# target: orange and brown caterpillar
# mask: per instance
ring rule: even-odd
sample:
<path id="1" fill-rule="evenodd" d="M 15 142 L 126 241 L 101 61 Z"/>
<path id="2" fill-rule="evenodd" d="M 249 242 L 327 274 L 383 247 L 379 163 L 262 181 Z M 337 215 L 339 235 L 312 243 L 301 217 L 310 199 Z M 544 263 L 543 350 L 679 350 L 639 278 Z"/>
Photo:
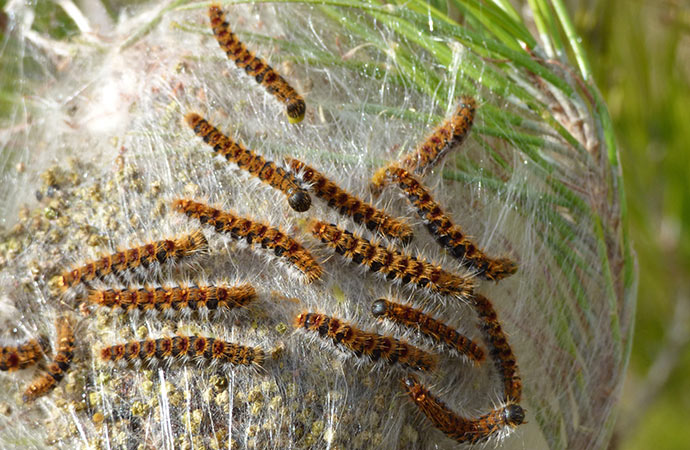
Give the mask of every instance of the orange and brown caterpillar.
<path id="1" fill-rule="evenodd" d="M 477 312 L 480 320 L 480 329 L 483 333 L 490 350 L 490 354 L 499 373 L 504 386 L 504 393 L 503 400 L 507 402 L 513 402 L 518 403 L 521 401 L 522 385 L 515 356 L 507 340 L 506 334 L 503 331 L 494 308 L 490 300 L 480 294 L 476 294 L 471 301 L 474 308 Z"/>
<path id="2" fill-rule="evenodd" d="M 310 183 L 316 195 L 326 201 L 328 206 L 336 210 L 341 214 L 351 217 L 356 223 L 364 225 L 369 231 L 377 231 L 390 238 L 399 239 L 405 244 L 409 243 L 413 237 L 413 233 L 411 227 L 400 219 L 394 218 L 342 189 L 314 168 L 294 158 L 285 158 L 293 172 L 300 172 L 304 181 Z"/>
<path id="3" fill-rule="evenodd" d="M 402 380 L 402 386 L 416 405 L 436 427 L 446 435 L 460 443 L 478 443 L 511 430 L 524 423 L 525 413 L 522 407 L 517 404 L 511 403 L 474 419 L 467 419 L 459 416 L 434 396 L 410 374 Z"/>
<path id="4" fill-rule="evenodd" d="M 312 234 L 340 254 L 358 264 L 367 266 L 370 271 L 379 273 L 390 280 L 394 280 L 403 284 L 414 284 L 421 288 L 425 288 L 440 294 L 466 297 L 472 295 L 473 285 L 472 279 L 452 274 L 435 265 L 394 249 L 388 249 L 380 245 L 372 243 L 366 239 L 340 228 L 335 225 L 312 219 L 310 230 Z"/>
<path id="5" fill-rule="evenodd" d="M 470 97 L 462 97 L 460 102 L 455 112 L 451 118 L 445 121 L 438 127 L 434 131 L 417 149 L 414 153 L 408 155 L 401 160 L 400 165 L 409 171 L 423 176 L 441 160 L 453 145 L 462 143 L 468 135 L 473 123 L 476 107 L 476 102 L 474 98 Z"/>
<path id="6" fill-rule="evenodd" d="M 404 342 L 391 337 L 363 331 L 337 318 L 317 313 L 300 313 L 295 320 L 295 327 L 317 332 L 321 337 L 330 337 L 336 345 L 340 345 L 352 352 L 358 357 L 367 357 L 373 361 L 384 361 L 389 364 L 398 363 L 406 367 L 423 371 L 430 371 L 437 365 L 435 356 Z"/>
<path id="7" fill-rule="evenodd" d="M 186 199 L 175 199 L 173 203 L 173 209 L 181 213 L 199 220 L 202 225 L 208 225 L 214 228 L 216 232 L 229 234 L 232 238 L 245 241 L 249 244 L 272 250 L 276 256 L 287 259 L 305 275 L 307 282 L 312 282 L 320 278 L 322 274 L 322 269 L 308 251 L 294 239 L 276 228 L 245 218 L 236 216 L 229 212 L 222 211 L 201 203 Z"/>
<path id="8" fill-rule="evenodd" d="M 70 271 L 65 272 L 60 276 L 58 284 L 63 291 L 82 283 L 102 278 L 110 274 L 119 274 L 140 267 L 145 268 L 154 263 L 161 264 L 178 260 L 203 250 L 207 248 L 207 241 L 202 232 L 198 230 L 192 233 L 173 240 L 169 239 L 148 243 L 144 245 L 117 252 L 87 263 Z"/>
<path id="9" fill-rule="evenodd" d="M 256 299 L 256 292 L 253 286 L 249 284 L 244 284 L 233 287 L 221 286 L 199 286 L 153 287 L 122 289 L 90 290 L 88 296 L 89 303 L 114 310 L 120 310 L 124 312 L 142 312 L 153 311 L 168 314 L 178 313 L 189 314 L 196 311 L 203 315 L 208 314 L 209 312 L 242 307 Z"/>
<path id="10" fill-rule="evenodd" d="M 143 363 L 154 366 L 160 363 L 167 365 L 177 362 L 195 362 L 200 365 L 205 364 L 215 365 L 221 364 L 227 367 L 234 365 L 254 366 L 260 368 L 263 364 L 265 357 L 263 350 L 259 348 L 248 347 L 217 339 L 198 336 L 176 336 L 130 342 L 102 348 L 100 352 L 101 360 L 109 362 L 139 365 Z"/>
<path id="11" fill-rule="evenodd" d="M 57 383 L 61 381 L 70 367 L 72 361 L 74 348 L 75 338 L 73 328 L 69 318 L 65 316 L 61 316 L 56 321 L 57 340 L 56 347 L 56 355 L 52 362 L 48 367 L 46 373 L 34 379 L 26 389 L 23 395 L 23 402 L 30 402 L 46 394 L 56 387 Z"/>
<path id="12" fill-rule="evenodd" d="M 475 343 L 452 328 L 417 309 L 410 306 L 397 303 L 381 298 L 372 303 L 371 312 L 376 317 L 384 317 L 392 321 L 420 331 L 421 333 L 430 337 L 440 343 L 444 343 L 475 363 L 481 363 L 485 357 L 484 351 Z"/>
<path id="13" fill-rule="evenodd" d="M 36 363 L 46 351 L 48 347 L 47 343 L 42 339 L 30 339 L 17 345 L 5 346 L 0 346 L 0 371 L 13 371 L 23 369 Z"/>
<path id="14" fill-rule="evenodd" d="M 460 227 L 454 224 L 450 218 L 441 208 L 421 182 L 406 170 L 398 166 L 393 165 L 382 169 L 375 175 L 375 179 L 385 178 L 398 184 L 425 223 L 428 230 L 438 243 L 443 247 L 464 266 L 472 268 L 478 271 L 478 275 L 486 279 L 497 281 L 514 274 L 517 270 L 515 262 L 507 258 L 490 258 L 465 235 Z"/>
<path id="15" fill-rule="evenodd" d="M 250 52 L 231 30 L 220 5 L 214 4 L 209 7 L 209 16 L 212 30 L 219 45 L 229 59 L 233 60 L 238 68 L 244 68 L 247 74 L 254 77 L 257 82 L 263 85 L 266 90 L 286 106 L 286 113 L 290 123 L 298 123 L 302 121 L 305 115 L 306 107 L 304 99 L 290 86 L 286 80 L 261 59 Z"/>
<path id="16" fill-rule="evenodd" d="M 292 209 L 298 212 L 305 212 L 311 207 L 311 199 L 307 191 L 300 186 L 294 176 L 271 161 L 267 161 L 261 156 L 248 149 L 241 144 L 235 142 L 223 134 L 206 120 L 196 113 L 188 113 L 185 117 L 186 122 L 196 135 L 200 137 L 220 155 L 224 157 L 227 161 L 234 162 L 239 168 L 248 172 L 253 176 L 258 178 L 265 183 L 282 192 L 288 199 L 288 203 Z"/>

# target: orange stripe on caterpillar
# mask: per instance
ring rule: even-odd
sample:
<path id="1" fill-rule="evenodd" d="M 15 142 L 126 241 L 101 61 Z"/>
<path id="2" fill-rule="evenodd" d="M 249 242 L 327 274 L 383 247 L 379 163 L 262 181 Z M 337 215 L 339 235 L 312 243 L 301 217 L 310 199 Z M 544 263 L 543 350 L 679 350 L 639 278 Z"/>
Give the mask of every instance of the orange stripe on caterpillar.
<path id="1" fill-rule="evenodd" d="M 446 249 L 448 253 L 460 261 L 463 266 L 474 268 L 478 271 L 478 275 L 486 279 L 497 281 L 514 274 L 517 270 L 515 262 L 507 258 L 490 258 L 465 235 L 460 227 L 454 224 L 450 218 L 443 210 L 420 181 L 403 168 L 396 166 L 390 166 L 385 169 L 384 177 L 396 183 L 404 191 L 410 202 L 414 207 L 419 215 L 425 222 L 427 229 L 440 245 Z"/>
<path id="2" fill-rule="evenodd" d="M 300 186 L 294 176 L 271 161 L 267 161 L 261 156 L 248 149 L 241 144 L 235 142 L 223 134 L 206 120 L 196 113 L 188 113 L 185 117 L 186 122 L 196 135 L 200 137 L 220 155 L 228 161 L 233 162 L 241 169 L 258 178 L 265 183 L 282 192 L 288 199 L 288 203 L 292 209 L 298 212 L 305 212 L 311 207 L 311 199 L 307 191 Z"/>
<path id="3" fill-rule="evenodd" d="M 352 352 L 358 357 L 367 357 L 373 361 L 381 360 L 391 364 L 397 363 L 410 368 L 423 371 L 432 370 L 436 365 L 436 357 L 403 341 L 391 337 L 363 331 L 339 319 L 316 313 L 300 313 L 295 320 L 295 327 L 317 332 L 321 337 L 330 337 L 336 345 L 340 345 Z"/>
<path id="4" fill-rule="evenodd" d="M 233 238 L 246 240 L 250 245 L 259 246 L 272 250 L 276 256 L 287 259 L 304 274 L 309 283 L 321 278 L 322 274 L 322 269 L 308 251 L 294 239 L 276 228 L 242 217 L 237 216 L 229 212 L 222 211 L 201 203 L 186 199 L 175 199 L 172 208 L 178 212 L 197 219 L 204 225 L 208 225 L 214 228 L 217 232 L 228 234 Z"/>
<path id="5" fill-rule="evenodd" d="M 327 202 L 329 207 L 333 208 L 341 214 L 351 217 L 356 223 L 361 224 L 371 231 L 377 231 L 386 236 L 392 238 L 399 239 L 406 244 L 412 240 L 413 234 L 411 227 L 406 223 L 399 219 L 394 218 L 342 189 L 314 168 L 294 158 L 285 158 L 293 172 L 300 172 L 305 182 L 311 183 L 311 187 L 318 196 Z"/>
<path id="6" fill-rule="evenodd" d="M 476 294 L 471 301 L 474 308 L 477 312 L 480 320 L 480 328 L 489 347 L 489 352 L 500 375 L 504 386 L 504 401 L 519 403 L 521 399 L 522 389 L 522 384 L 515 356 L 509 344 L 498 319 L 497 314 L 490 300 L 480 294 Z"/>
<path id="7" fill-rule="evenodd" d="M 306 110 L 304 99 L 290 86 L 286 80 L 261 59 L 250 52 L 231 30 L 220 5 L 214 4 L 209 7 L 210 24 L 218 44 L 230 60 L 233 60 L 238 68 L 242 68 L 270 93 L 286 106 L 286 114 L 290 123 L 298 123 L 303 120 Z"/>
<path id="8" fill-rule="evenodd" d="M 459 296 L 471 296 L 473 288 L 472 279 L 452 274 L 431 263 L 403 253 L 394 249 L 389 249 L 369 241 L 337 226 L 316 220 L 312 220 L 310 224 L 310 230 L 312 234 L 340 254 L 358 264 L 367 266 L 370 271 L 380 273 L 390 280 L 394 280 L 403 284 L 413 284 L 440 294 Z"/>
<path id="9" fill-rule="evenodd" d="M 476 101 L 471 97 L 463 97 L 451 118 L 446 120 L 439 126 L 434 131 L 417 149 L 416 151 L 406 156 L 401 160 L 400 165 L 407 170 L 418 175 L 424 175 L 439 162 L 447 154 L 452 146 L 461 144 L 470 132 L 473 123 L 476 107 Z"/>
<path id="10" fill-rule="evenodd" d="M 63 378 L 70 367 L 73 357 L 75 338 L 73 328 L 69 318 L 66 316 L 61 316 L 56 321 L 57 340 L 56 345 L 56 355 L 44 374 L 34 379 L 26 389 L 23 395 L 23 402 L 30 402 L 52 391 Z"/>
<path id="11" fill-rule="evenodd" d="M 221 286 L 199 286 L 153 287 L 121 289 L 93 290 L 89 291 L 88 299 L 90 303 L 110 309 L 120 309 L 126 312 L 136 311 L 181 312 L 190 313 L 194 311 L 204 312 L 243 307 L 256 299 L 256 292 L 253 286 L 249 284 L 244 284 L 233 287 Z"/>
<path id="12" fill-rule="evenodd" d="M 371 312 L 376 317 L 384 317 L 392 321 L 417 330 L 423 334 L 428 336 L 440 343 L 444 343 L 476 363 L 482 362 L 485 357 L 484 351 L 475 343 L 452 328 L 417 309 L 410 306 L 401 304 L 384 299 L 379 299 L 372 303 Z"/>
<path id="13" fill-rule="evenodd" d="M 467 419 L 460 416 L 451 410 L 442 402 L 434 396 L 410 374 L 402 380 L 402 386 L 415 404 L 438 429 L 451 438 L 460 443 L 476 443 L 484 441 L 504 431 L 509 431 L 524 423 L 525 413 L 522 407 L 517 404 L 510 403 L 503 407 L 494 410 L 475 419 Z"/>
<path id="14" fill-rule="evenodd" d="M 0 371 L 13 371 L 23 369 L 36 363 L 48 348 L 48 344 L 41 339 L 30 339 L 15 346 L 0 346 Z"/>
<path id="15" fill-rule="evenodd" d="M 217 339 L 198 336 L 176 336 L 130 342 L 102 348 L 99 355 L 103 361 L 136 364 L 145 363 L 151 365 L 161 363 L 169 365 L 175 362 L 186 362 L 190 361 L 200 363 L 238 365 L 261 367 L 266 359 L 263 349 L 239 345 Z"/>
<path id="16" fill-rule="evenodd" d="M 82 283 L 102 278 L 110 274 L 116 274 L 142 266 L 146 267 L 151 264 L 156 263 L 162 264 L 169 261 L 175 261 L 190 256 L 194 253 L 205 250 L 208 244 L 202 232 L 198 230 L 192 233 L 173 240 L 166 240 L 156 241 L 104 256 L 97 260 L 89 262 L 82 266 L 63 273 L 60 278 L 58 284 L 63 291 Z"/>

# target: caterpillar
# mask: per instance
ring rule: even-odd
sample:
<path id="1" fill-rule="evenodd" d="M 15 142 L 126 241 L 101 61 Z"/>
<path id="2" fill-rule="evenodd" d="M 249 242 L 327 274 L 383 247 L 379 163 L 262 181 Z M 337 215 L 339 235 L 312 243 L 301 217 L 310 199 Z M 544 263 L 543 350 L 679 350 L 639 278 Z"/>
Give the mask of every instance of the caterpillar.
<path id="1" fill-rule="evenodd" d="M 69 318 L 66 316 L 61 316 L 56 319 L 56 325 L 55 323 L 57 337 L 56 354 L 52 362 L 47 368 L 47 372 L 33 380 L 26 389 L 23 395 L 23 401 L 26 403 L 31 402 L 53 390 L 64 377 L 70 367 L 73 357 L 75 338 L 73 328 Z"/>
<path id="2" fill-rule="evenodd" d="M 88 302 L 102 307 L 125 312 L 144 312 L 148 311 L 161 312 L 169 315 L 180 312 L 187 314 L 197 311 L 203 315 L 211 311 L 242 307 L 256 299 L 256 292 L 253 286 L 249 284 L 242 284 L 234 287 L 220 286 L 199 286 L 153 287 L 121 289 L 93 290 L 89 291 Z"/>
<path id="3" fill-rule="evenodd" d="M 398 363 L 406 367 L 423 371 L 432 370 L 436 364 L 436 357 L 405 342 L 391 337 L 363 331 L 337 318 L 317 313 L 300 313 L 295 320 L 295 327 L 317 332 L 321 337 L 330 337 L 335 344 L 343 346 L 358 357 L 367 357 L 373 361 L 381 360 L 391 364 Z"/>
<path id="4" fill-rule="evenodd" d="M 498 281 L 511 275 L 517 271 L 517 266 L 515 262 L 507 258 L 490 258 L 465 235 L 460 227 L 454 224 L 451 219 L 441 208 L 421 182 L 406 170 L 398 166 L 393 165 L 385 168 L 374 178 L 385 178 L 397 183 L 426 225 L 427 229 L 440 245 L 447 250 L 450 255 L 459 260 L 462 265 L 477 270 L 480 277 L 490 280 Z"/>
<path id="5" fill-rule="evenodd" d="M 48 348 L 47 343 L 42 339 L 30 339 L 17 345 L 7 346 L 0 346 L 0 371 L 13 371 L 23 369 L 35 364 Z"/>
<path id="6" fill-rule="evenodd" d="M 276 228 L 239 216 L 213 208 L 205 204 L 186 199 L 174 199 L 173 204 L 173 209 L 178 212 L 197 219 L 204 225 L 212 226 L 217 232 L 229 234 L 232 238 L 245 240 L 248 244 L 272 250 L 277 257 L 285 258 L 302 272 L 309 283 L 321 278 L 322 274 L 322 269 L 307 250 L 293 238 Z"/>
<path id="7" fill-rule="evenodd" d="M 169 365 L 175 362 L 195 362 L 200 365 L 207 363 L 213 366 L 220 364 L 226 368 L 239 365 L 261 367 L 266 359 L 263 349 L 244 346 L 217 339 L 199 336 L 175 336 L 137 341 L 132 341 L 103 348 L 99 351 L 101 359 L 106 362 L 140 365 L 144 363 L 154 366 L 160 363 Z"/>
<path id="8" fill-rule="evenodd" d="M 372 303 L 371 312 L 374 317 L 384 317 L 392 321 L 417 330 L 438 342 L 443 343 L 452 348 L 475 363 L 481 363 L 485 357 L 484 351 L 475 343 L 452 328 L 415 308 L 387 300 L 382 298 L 377 300 Z"/>
<path id="9" fill-rule="evenodd" d="M 209 16 L 212 30 L 219 45 L 229 59 L 234 61 L 238 68 L 242 68 L 270 93 L 286 106 L 286 114 L 290 123 L 298 123 L 303 120 L 306 110 L 306 105 L 304 100 L 288 83 L 285 79 L 261 59 L 250 52 L 231 30 L 220 5 L 214 4 L 209 7 Z"/>
<path id="10" fill-rule="evenodd" d="M 261 156 L 248 149 L 241 144 L 235 142 L 223 134 L 206 120 L 196 113 L 188 113 L 184 118 L 190 128 L 220 155 L 228 161 L 233 162 L 241 169 L 246 171 L 263 182 L 282 192 L 287 197 L 289 206 L 297 212 L 305 212 L 311 207 L 311 199 L 307 191 L 300 186 L 294 176 L 271 161 L 267 161 Z"/>
<path id="11" fill-rule="evenodd" d="M 512 430 L 524 422 L 525 412 L 519 404 L 509 403 L 504 406 L 493 410 L 475 419 L 467 419 L 459 416 L 434 396 L 411 374 L 401 380 L 403 388 L 415 404 L 435 426 L 445 434 L 460 443 L 478 443 L 486 440 L 498 433 Z"/>
<path id="12" fill-rule="evenodd" d="M 64 291 L 79 284 L 91 281 L 95 279 L 101 279 L 109 274 L 117 274 L 139 267 L 147 267 L 154 263 L 162 264 L 169 261 L 173 261 L 188 257 L 207 248 L 207 240 L 201 231 L 197 231 L 174 240 L 169 239 L 148 243 L 144 245 L 117 252 L 110 255 L 104 256 L 97 260 L 89 262 L 82 266 L 63 273 L 59 278 L 58 286 Z"/>
<path id="13" fill-rule="evenodd" d="M 401 160 L 400 165 L 407 170 L 421 176 L 423 176 L 443 158 L 453 145 L 462 143 L 468 135 L 473 123 L 476 107 L 476 102 L 474 98 L 470 97 L 462 97 L 458 106 L 452 117 L 444 122 L 434 130 L 418 148 L 416 151 L 406 156 Z"/>
<path id="14" fill-rule="evenodd" d="M 387 249 L 366 239 L 333 225 L 313 219 L 310 224 L 310 230 L 312 234 L 340 254 L 358 264 L 367 266 L 370 271 L 379 273 L 390 280 L 394 280 L 403 284 L 414 284 L 421 288 L 425 288 L 440 294 L 465 297 L 472 294 L 473 284 L 471 279 L 446 272 L 438 266 L 399 251 L 394 249 Z"/>
<path id="15" fill-rule="evenodd" d="M 521 399 L 522 389 L 522 383 L 518 371 L 518 367 L 515 356 L 509 344 L 498 319 L 497 314 L 490 300 L 480 294 L 476 294 L 471 301 L 474 308 L 477 312 L 480 320 L 480 328 L 490 349 L 490 354 L 499 373 L 504 386 L 504 393 L 503 400 L 507 402 L 512 402 L 519 403 Z"/>
<path id="16" fill-rule="evenodd" d="M 286 161 L 293 172 L 300 172 L 304 181 L 310 183 L 316 195 L 326 201 L 329 207 L 333 208 L 341 214 L 351 217 L 356 223 L 364 225 L 369 231 L 376 231 L 390 238 L 399 239 L 406 245 L 413 239 L 413 233 L 411 227 L 401 220 L 394 218 L 342 189 L 314 168 L 294 158 L 286 158 Z"/>

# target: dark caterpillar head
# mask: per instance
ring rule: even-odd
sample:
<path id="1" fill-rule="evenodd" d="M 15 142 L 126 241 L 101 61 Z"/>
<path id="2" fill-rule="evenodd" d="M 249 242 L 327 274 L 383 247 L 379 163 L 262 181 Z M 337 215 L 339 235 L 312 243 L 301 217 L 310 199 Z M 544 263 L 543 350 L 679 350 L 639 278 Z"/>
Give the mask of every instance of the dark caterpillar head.
<path id="1" fill-rule="evenodd" d="M 287 109 L 286 113 L 288 117 L 288 121 L 291 123 L 298 123 L 302 121 L 305 115 L 306 109 L 306 104 L 302 98 L 297 98 L 291 100 L 287 105 Z"/>
<path id="2" fill-rule="evenodd" d="M 311 199 L 308 193 L 304 190 L 299 190 L 292 194 L 288 199 L 289 204 L 292 209 L 298 212 L 304 212 L 310 209 L 311 203 Z"/>
<path id="3" fill-rule="evenodd" d="M 525 417 L 525 413 L 522 407 L 518 405 L 514 404 L 510 404 L 504 408 L 503 415 L 506 422 L 509 426 L 515 427 L 523 423 Z"/>
<path id="4" fill-rule="evenodd" d="M 386 314 L 387 310 L 387 304 L 386 300 L 382 299 L 379 299 L 372 303 L 371 312 L 374 317 L 378 317 Z"/>

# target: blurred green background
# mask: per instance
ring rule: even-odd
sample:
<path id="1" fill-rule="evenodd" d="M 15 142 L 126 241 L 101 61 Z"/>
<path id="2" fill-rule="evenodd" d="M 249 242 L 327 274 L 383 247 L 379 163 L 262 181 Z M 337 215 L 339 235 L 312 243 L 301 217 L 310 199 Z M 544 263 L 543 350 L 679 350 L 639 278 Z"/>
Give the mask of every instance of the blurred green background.
<path id="1" fill-rule="evenodd" d="M 624 170 L 632 240 L 637 254 L 640 275 L 635 339 L 612 448 L 629 449 L 688 449 L 690 440 L 687 412 L 690 408 L 690 350 L 687 345 L 690 329 L 688 281 L 690 277 L 690 190 L 688 180 L 690 171 L 690 2 L 665 0 L 584 0 L 569 2 L 570 10 L 587 49 L 597 82 L 608 104 L 616 128 Z"/>
<path id="2" fill-rule="evenodd" d="M 635 341 L 611 449 L 687 449 L 690 441 L 687 412 L 690 408 L 690 296 L 688 282 L 690 278 L 690 189 L 687 182 L 690 172 L 690 93 L 690 0 L 569 0 L 568 6 L 588 52 L 597 82 L 608 104 L 617 132 L 624 169 L 630 221 L 630 230 L 638 258 L 640 277 Z M 37 4 L 37 18 L 34 29 L 48 32 L 58 39 L 75 33 L 75 27 L 54 2 L 39 0 Z M 0 70 L 0 117 L 9 110 L 8 106 L 17 101 L 15 88 L 19 66 L 11 64 L 5 59 Z M 103 1 L 109 13 L 117 16 L 117 5 L 137 3 Z M 7 19 L 0 15 L 0 43 Z M 0 0 L 0 11 L 5 5 L 5 0 Z M 3 158 L 3 165 L 12 162 Z"/>

